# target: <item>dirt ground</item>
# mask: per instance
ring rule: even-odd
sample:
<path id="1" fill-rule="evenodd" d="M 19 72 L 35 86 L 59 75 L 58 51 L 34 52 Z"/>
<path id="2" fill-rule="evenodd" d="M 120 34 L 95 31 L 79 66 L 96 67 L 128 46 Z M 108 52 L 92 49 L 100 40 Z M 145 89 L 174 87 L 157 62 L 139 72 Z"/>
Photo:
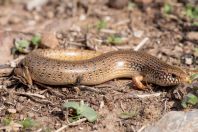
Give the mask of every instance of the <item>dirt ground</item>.
<path id="1" fill-rule="evenodd" d="M 198 46 L 198 34 L 197 19 L 191 18 L 185 14 L 187 3 L 181 0 L 166 0 L 162 2 L 161 0 L 137 0 L 131 1 L 122 8 L 115 8 L 107 4 L 108 0 L 47 0 L 35 6 L 31 3 L 24 0 L 4 0 L 0 2 L 0 57 L 0 64 L 4 64 L 10 61 L 14 61 L 18 58 L 27 54 L 18 53 L 10 54 L 17 39 L 30 39 L 35 33 L 40 33 L 42 37 L 42 44 L 39 48 L 47 47 L 48 48 L 77 48 L 95 50 L 105 52 L 123 49 L 133 49 L 141 43 L 145 43 L 140 50 L 155 56 L 168 63 L 174 65 L 189 69 L 195 68 L 198 62 L 198 54 L 195 50 Z M 15 79 L 14 75 L 7 77 L 1 78 L 1 81 L 13 83 L 12 85 L 0 88 L 0 128 L 4 128 L 8 131 L 12 128 L 19 131 L 19 122 L 27 118 L 33 119 L 37 124 L 27 129 L 21 129 L 20 131 L 54 131 L 68 124 L 68 115 L 67 111 L 62 109 L 62 105 L 68 101 L 83 101 L 86 103 L 98 113 L 99 117 L 94 123 L 83 121 L 74 126 L 71 126 L 63 130 L 68 132 L 81 131 L 120 131 L 135 132 L 160 119 L 166 113 L 173 110 L 179 111 L 183 110 L 181 106 L 181 101 L 183 97 L 189 91 L 189 85 L 182 85 L 175 87 L 162 87 L 151 84 L 148 84 L 148 91 L 143 91 L 136 89 L 130 79 L 117 79 L 95 86 L 90 87 L 84 86 L 63 86 L 59 87 L 55 86 L 38 85 L 36 84 L 31 88 Z M 113 36 L 118 36 L 122 40 L 119 44 L 107 41 Z M 3 126 L 3 121 L 9 118 L 13 124 L 8 127 Z M 167 3 L 171 4 L 171 9 L 164 9 Z M 131 115 L 123 118 L 122 113 L 128 113 Z M 188 1 L 189 4 L 196 5 L 192 1 Z M 28 52 L 32 50 L 28 48 Z"/>

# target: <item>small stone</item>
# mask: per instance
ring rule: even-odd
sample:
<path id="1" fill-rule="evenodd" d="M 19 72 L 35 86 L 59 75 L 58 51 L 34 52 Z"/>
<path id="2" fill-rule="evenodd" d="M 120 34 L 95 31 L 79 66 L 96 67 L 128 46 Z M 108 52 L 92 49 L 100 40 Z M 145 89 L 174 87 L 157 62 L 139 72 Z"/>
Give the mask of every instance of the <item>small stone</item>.
<path id="1" fill-rule="evenodd" d="M 7 112 L 11 114 L 15 114 L 16 113 L 16 109 L 10 108 L 6 110 L 8 111 Z"/>
<path id="2" fill-rule="evenodd" d="M 48 13 L 47 11 L 47 17 L 49 18 L 53 18 L 54 16 L 54 12 L 53 11 L 49 11 Z"/>
<path id="3" fill-rule="evenodd" d="M 134 31 L 134 33 L 133 33 L 135 37 L 140 38 L 143 36 L 144 32 L 140 30 L 136 30 L 138 31 Z"/>
<path id="4" fill-rule="evenodd" d="M 194 55 L 192 54 L 185 54 L 181 57 L 181 61 L 183 64 L 192 65 L 194 63 L 195 59 Z"/>
<path id="5" fill-rule="evenodd" d="M 83 127 L 80 127 L 77 129 L 82 130 L 83 130 Z"/>
<path id="6" fill-rule="evenodd" d="M 44 32 L 46 33 L 42 33 L 41 36 L 42 36 L 41 39 L 41 47 L 45 47 L 53 49 L 57 47 L 59 44 L 59 42 L 56 36 L 56 33 L 48 32 Z"/>
<path id="7" fill-rule="evenodd" d="M 25 101 L 27 97 L 20 96 L 18 99 L 19 103 L 20 101 L 21 103 Z"/>
<path id="8" fill-rule="evenodd" d="M 182 111 L 172 111 L 168 113 L 157 122 L 154 125 L 146 127 L 142 132 L 197 132 L 198 128 L 198 120 L 197 116 L 198 114 L 198 110 L 194 109 L 194 110 L 186 112 Z"/>
<path id="9" fill-rule="evenodd" d="M 127 6 L 128 4 L 128 0 L 109 0 L 108 4 L 110 8 L 111 7 L 117 9 L 121 9 Z"/>
<path id="10" fill-rule="evenodd" d="M 20 114 L 19 116 L 19 120 L 23 120 L 25 118 L 23 114 Z"/>
<path id="11" fill-rule="evenodd" d="M 144 4 L 149 4 L 153 2 L 153 0 L 135 0 L 135 2 L 140 2 Z"/>
<path id="12" fill-rule="evenodd" d="M 20 112 L 22 111 L 24 107 L 21 103 L 17 103 L 16 105 L 16 109 L 19 113 Z"/>
<path id="13" fill-rule="evenodd" d="M 198 32 L 188 32 L 186 36 L 188 38 L 186 39 L 194 40 L 198 40 Z"/>
<path id="14" fill-rule="evenodd" d="M 28 117 L 32 118 L 36 115 L 34 113 L 30 112 L 28 112 Z"/>
<path id="15" fill-rule="evenodd" d="M 34 9 L 35 8 L 40 8 L 46 4 L 47 4 L 48 0 L 30 0 L 32 1 L 28 1 L 26 5 L 27 10 L 30 11 Z"/>
<path id="16" fill-rule="evenodd" d="M 82 21 L 86 20 L 86 15 L 83 14 L 82 16 L 81 14 L 79 19 Z"/>

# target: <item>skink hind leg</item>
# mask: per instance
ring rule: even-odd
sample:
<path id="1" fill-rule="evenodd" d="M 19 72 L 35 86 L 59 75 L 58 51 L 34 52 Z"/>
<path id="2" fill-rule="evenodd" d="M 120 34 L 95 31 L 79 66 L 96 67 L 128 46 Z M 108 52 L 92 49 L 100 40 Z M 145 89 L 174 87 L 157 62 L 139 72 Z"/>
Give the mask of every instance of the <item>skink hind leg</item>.
<path id="1" fill-rule="evenodd" d="M 132 78 L 133 82 L 134 82 L 138 89 L 145 90 L 146 88 L 147 87 L 143 85 L 141 81 L 143 81 L 143 76 L 139 75 L 140 76 L 136 76 Z"/>
<path id="2" fill-rule="evenodd" d="M 26 85 L 32 86 L 33 84 L 32 80 L 28 67 L 24 66 L 25 67 L 22 67 L 19 69 L 20 68 L 16 69 L 17 71 L 16 75 L 20 82 L 21 82 Z"/>

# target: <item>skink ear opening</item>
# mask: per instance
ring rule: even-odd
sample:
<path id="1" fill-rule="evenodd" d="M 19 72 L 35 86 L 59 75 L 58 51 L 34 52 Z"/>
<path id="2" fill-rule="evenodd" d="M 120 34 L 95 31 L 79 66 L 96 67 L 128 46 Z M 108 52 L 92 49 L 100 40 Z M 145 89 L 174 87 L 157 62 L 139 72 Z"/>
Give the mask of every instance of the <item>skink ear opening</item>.
<path id="1" fill-rule="evenodd" d="M 24 68 L 24 64 L 21 62 L 17 64 L 16 68 Z"/>

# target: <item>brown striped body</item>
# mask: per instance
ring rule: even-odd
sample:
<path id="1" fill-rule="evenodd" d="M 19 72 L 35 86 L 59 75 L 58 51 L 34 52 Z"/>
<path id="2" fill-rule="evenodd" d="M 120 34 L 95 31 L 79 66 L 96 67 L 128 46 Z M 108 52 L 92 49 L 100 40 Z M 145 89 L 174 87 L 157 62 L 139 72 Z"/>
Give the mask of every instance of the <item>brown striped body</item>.
<path id="1" fill-rule="evenodd" d="M 28 70 L 28 74 L 29 73 L 32 80 L 42 83 L 52 85 L 62 85 L 79 83 L 85 85 L 94 85 L 102 83 L 111 80 L 115 78 L 133 78 L 137 76 L 142 76 L 144 81 L 157 84 L 162 86 L 166 86 L 177 85 L 186 81 L 187 75 L 184 71 L 177 67 L 169 65 L 150 55 L 145 53 L 133 51 L 131 50 L 115 51 L 102 54 L 97 52 L 84 50 L 35 50 L 26 57 L 21 63 L 18 68 L 15 69 L 15 73 L 19 76 L 25 77 L 21 66 L 25 66 Z"/>

